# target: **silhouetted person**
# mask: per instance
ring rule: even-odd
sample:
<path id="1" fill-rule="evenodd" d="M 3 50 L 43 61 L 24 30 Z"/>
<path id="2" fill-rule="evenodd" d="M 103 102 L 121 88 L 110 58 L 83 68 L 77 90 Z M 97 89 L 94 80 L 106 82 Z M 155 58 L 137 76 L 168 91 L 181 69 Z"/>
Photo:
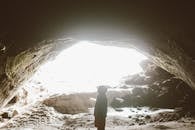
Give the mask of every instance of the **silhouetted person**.
<path id="1" fill-rule="evenodd" d="M 98 89 L 98 94 L 96 99 L 95 110 L 94 108 L 95 124 L 95 128 L 96 126 L 98 130 L 105 130 L 105 124 L 107 113 L 107 96 L 106 98 L 107 87 L 103 86 L 99 86 Z"/>

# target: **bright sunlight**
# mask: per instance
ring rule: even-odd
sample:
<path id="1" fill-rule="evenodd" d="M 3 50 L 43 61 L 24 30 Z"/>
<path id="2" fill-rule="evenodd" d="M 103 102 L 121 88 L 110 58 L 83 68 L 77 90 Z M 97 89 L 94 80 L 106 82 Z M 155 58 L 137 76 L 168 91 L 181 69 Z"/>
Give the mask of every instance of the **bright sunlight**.
<path id="1" fill-rule="evenodd" d="M 130 49 L 117 47 L 97 45 L 86 41 L 83 41 L 65 50 L 58 55 L 55 60 L 49 62 L 42 66 L 38 71 L 32 79 L 39 82 L 50 91 L 54 93 L 62 93 L 85 92 L 89 92 L 96 91 L 96 87 L 99 85 L 106 85 L 115 86 L 119 84 L 121 79 L 125 76 L 130 75 L 143 71 L 139 64 L 142 60 L 147 59 L 145 56 L 138 52 L 134 49 Z"/>

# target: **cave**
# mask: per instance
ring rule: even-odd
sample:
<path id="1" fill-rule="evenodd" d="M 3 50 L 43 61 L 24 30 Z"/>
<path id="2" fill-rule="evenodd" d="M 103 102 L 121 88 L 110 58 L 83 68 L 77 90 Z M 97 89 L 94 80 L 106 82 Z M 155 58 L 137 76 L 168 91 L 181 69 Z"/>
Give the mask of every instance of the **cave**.
<path id="1" fill-rule="evenodd" d="M 118 47 L 127 49 L 134 48 L 148 58 L 152 65 L 160 69 L 160 73 L 166 73 L 166 78 L 169 77 L 173 81 L 184 87 L 179 87 L 180 91 L 184 91 L 190 96 L 185 100 L 188 104 L 187 113 L 183 115 L 191 116 L 194 113 L 189 110 L 194 108 L 193 100 L 195 85 L 195 72 L 193 68 L 195 55 L 194 50 L 194 25 L 195 21 L 194 14 L 195 10 L 193 1 L 184 2 L 176 1 L 152 1 L 148 2 L 124 1 L 92 1 L 84 0 L 77 2 L 73 1 L 53 2 L 50 1 L 46 2 L 41 1 L 37 2 L 32 1 L 28 2 L 2 2 L 0 12 L 1 16 L 0 27 L 0 88 L 0 105 L 2 110 L 14 102 L 18 100 L 16 96 L 21 87 L 33 76 L 42 65 L 49 61 L 54 60 L 62 51 L 70 48 L 80 42 L 85 41 L 91 42 L 98 45 Z M 177 125 L 187 129 L 194 129 L 194 119 L 190 117 L 188 121 L 179 120 Z M 138 126 L 129 122 L 131 129 L 141 128 L 148 129 L 146 125 L 138 121 Z M 155 126 L 151 125 L 155 129 L 165 128 L 170 128 L 164 124 Z M 62 128 L 66 129 L 66 125 L 74 124 L 74 120 L 68 120 L 67 124 Z M 0 117 L 8 117 L 8 113 L 3 113 Z M 117 103 L 121 99 L 117 99 L 114 105 L 121 105 Z M 115 120 L 115 124 L 119 123 L 121 120 Z M 85 100 L 84 96 L 80 94 L 81 99 Z M 171 95 L 177 95 L 174 91 Z M 40 109 L 46 109 L 42 106 L 40 106 Z M 190 123 L 189 127 L 184 123 Z M 164 119 L 166 115 L 161 114 Z M 18 115 L 15 110 L 14 115 Z M 121 127 L 117 129 L 127 129 Z M 129 80 L 130 84 L 134 81 Z M 139 91 L 138 88 L 135 92 Z M 118 111 L 122 110 L 117 108 Z M 155 104 L 149 104 L 155 106 Z"/>

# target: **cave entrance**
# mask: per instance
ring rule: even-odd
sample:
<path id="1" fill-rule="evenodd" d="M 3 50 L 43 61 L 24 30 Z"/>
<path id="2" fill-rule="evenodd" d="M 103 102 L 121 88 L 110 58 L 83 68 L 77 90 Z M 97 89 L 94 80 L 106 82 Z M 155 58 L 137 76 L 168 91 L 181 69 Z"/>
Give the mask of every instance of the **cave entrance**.
<path id="1" fill-rule="evenodd" d="M 31 89 L 34 87 L 38 86 L 47 91 L 47 95 L 67 93 L 65 94 L 84 92 L 95 92 L 97 88 L 96 87 L 100 85 L 107 85 L 113 87 L 120 85 L 121 79 L 126 76 L 135 74 L 143 71 L 140 66 L 140 62 L 148 58 L 136 50 L 132 48 L 132 49 L 110 46 L 99 45 L 92 42 L 86 41 L 81 41 L 69 48 L 64 50 L 53 60 L 48 62 L 41 66 L 31 79 L 25 84 L 26 88 Z"/>
<path id="2" fill-rule="evenodd" d="M 41 66 L 30 80 L 25 83 L 21 90 L 22 92 L 18 103 L 32 110 L 32 116 L 38 114 L 35 112 L 41 112 L 46 113 L 45 117 L 56 117 L 56 121 L 66 119 L 64 127 L 75 127 L 84 123 L 78 121 L 82 120 L 91 123 L 85 127 L 93 127 L 93 114 L 96 95 L 96 87 L 100 85 L 105 85 L 109 86 L 109 90 L 107 94 L 108 100 L 108 125 L 111 126 L 114 124 L 118 127 L 118 123 L 122 122 L 121 126 L 126 125 L 130 126 L 129 122 L 125 123 L 129 119 L 133 125 L 137 124 L 141 125 L 145 123 L 159 121 L 163 118 L 164 121 L 176 120 L 180 118 L 178 115 L 175 120 L 175 115 L 177 116 L 173 108 L 179 107 L 181 99 L 185 104 L 186 94 L 188 95 L 191 90 L 187 88 L 183 81 L 179 80 L 169 73 L 147 60 L 148 58 L 133 48 L 128 49 L 126 48 L 110 46 L 104 46 L 86 41 L 82 41 L 63 51 L 54 59 Z M 145 60 L 151 65 L 147 71 L 140 63 Z M 20 110 L 16 106 L 13 110 L 17 109 L 18 113 L 23 113 L 24 109 Z M 69 122 L 69 119 L 78 122 L 73 124 Z M 167 118 L 167 113 L 170 114 L 171 118 Z M 67 117 L 60 114 L 68 114 Z M 187 100 L 192 97 L 190 95 Z"/>
<path id="3" fill-rule="evenodd" d="M 120 115 L 121 111 L 125 112 L 121 115 L 135 114 L 128 110 L 129 114 L 125 114 L 126 110 L 124 107 L 143 107 L 174 108 L 179 105 L 179 99 L 183 100 L 187 90 L 184 90 L 183 93 L 177 90 L 178 86 L 181 88 L 185 86 L 182 81 L 176 78 L 171 74 L 152 63 L 148 58 L 133 48 L 127 48 L 112 46 L 106 46 L 87 41 L 82 41 L 64 50 L 57 56 L 53 60 L 49 61 L 40 67 L 31 79 L 24 85 L 24 89 L 28 92 L 27 102 L 34 103 L 38 101 L 42 101 L 49 106 L 53 107 L 61 113 L 70 114 L 75 114 L 86 111 L 87 109 L 91 107 L 93 112 L 94 103 L 96 96 L 97 86 L 104 85 L 108 86 L 108 102 L 110 115 Z M 137 112 L 145 111 L 150 112 L 149 108 L 142 108 L 142 110 L 137 110 Z M 54 99 L 59 100 L 60 104 L 53 102 Z M 176 93 L 176 96 L 175 96 L 171 93 Z M 62 106 L 67 109 L 61 109 Z M 54 98 L 49 98 L 54 95 Z M 178 103 L 173 103 L 178 100 Z"/>

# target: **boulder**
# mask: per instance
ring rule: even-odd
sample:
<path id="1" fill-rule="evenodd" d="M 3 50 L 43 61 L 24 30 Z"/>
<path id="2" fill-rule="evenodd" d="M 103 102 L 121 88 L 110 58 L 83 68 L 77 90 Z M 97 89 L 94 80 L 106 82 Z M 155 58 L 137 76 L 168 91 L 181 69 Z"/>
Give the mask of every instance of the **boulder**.
<path id="1" fill-rule="evenodd" d="M 12 113 L 12 117 L 13 117 L 19 114 L 17 110 L 14 110 Z"/>
<path id="2" fill-rule="evenodd" d="M 1 114 L 2 118 L 9 119 L 11 118 L 9 114 L 9 112 L 4 112 Z"/>
<path id="3" fill-rule="evenodd" d="M 87 112 L 90 107 L 94 106 L 94 102 L 93 102 L 89 99 L 95 96 L 95 95 L 91 93 L 92 94 L 82 93 L 84 94 L 80 93 L 82 94 L 75 94 L 65 95 L 67 94 L 51 97 L 43 101 L 43 104 L 48 105 L 46 106 L 54 107 L 54 109 L 61 113 L 68 114 L 75 114 L 80 113 Z"/>

